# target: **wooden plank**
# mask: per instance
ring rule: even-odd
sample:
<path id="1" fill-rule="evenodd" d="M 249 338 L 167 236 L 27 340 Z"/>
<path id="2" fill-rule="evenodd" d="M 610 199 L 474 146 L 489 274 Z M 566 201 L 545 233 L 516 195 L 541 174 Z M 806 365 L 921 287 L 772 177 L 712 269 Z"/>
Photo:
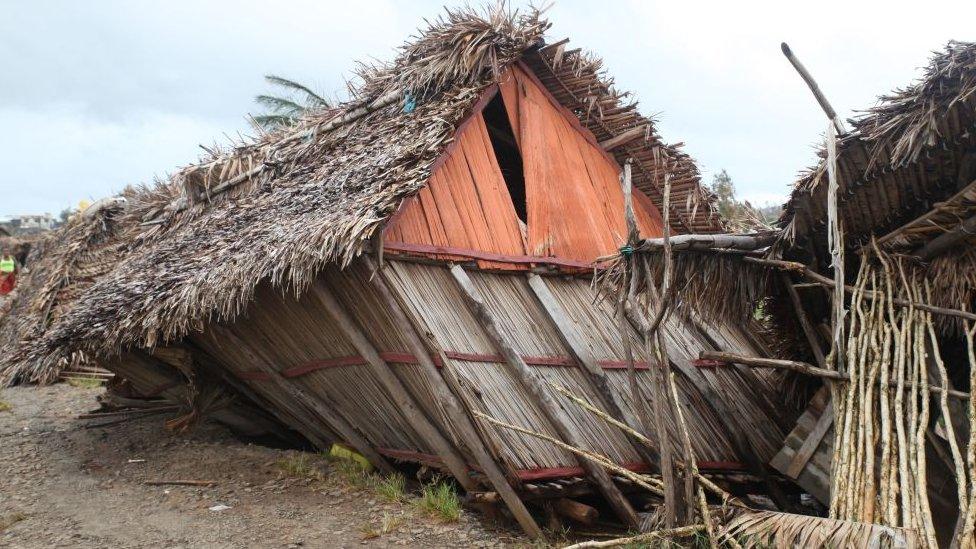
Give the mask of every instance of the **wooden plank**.
<path id="1" fill-rule="evenodd" d="M 527 276 L 529 286 L 555 327 L 563 341 L 585 372 L 597 394 L 601 397 L 611 416 L 625 423 L 635 430 L 641 429 L 637 417 L 625 406 L 611 389 L 603 368 L 594 357 L 591 351 L 579 335 L 575 323 L 571 320 L 557 300 L 542 277 L 530 272 Z M 632 441 L 636 452 L 650 464 L 657 464 L 657 457 L 644 444 Z"/>
<path id="2" fill-rule="evenodd" d="M 465 444 L 494 489 L 501 497 L 527 535 L 533 538 L 544 539 L 544 534 L 506 478 L 502 470 L 486 448 L 465 408 L 461 406 L 456 395 L 463 390 L 448 363 L 439 371 L 420 335 L 418 316 L 407 305 L 408 301 L 394 292 L 395 285 L 389 283 L 388 273 L 380 269 L 367 259 L 367 267 L 376 274 L 371 280 L 392 317 L 393 321 L 398 325 L 411 351 L 417 359 L 431 385 L 431 389 L 445 407 Z"/>
<path id="3" fill-rule="evenodd" d="M 504 356 L 512 374 L 535 399 L 537 404 L 565 442 L 576 447 L 585 448 L 580 438 L 573 429 L 565 412 L 547 391 L 542 382 L 524 362 L 511 344 L 502 333 L 479 292 L 461 266 L 453 265 L 451 272 L 471 311 L 481 324 L 486 335 Z M 629 527 L 639 527 L 639 520 L 633 508 L 613 482 L 607 472 L 602 467 L 582 458 L 580 462 L 620 519 Z"/>
<path id="4" fill-rule="evenodd" d="M 606 140 L 599 142 L 599 146 L 606 151 L 610 151 L 615 148 L 621 146 L 641 137 L 648 135 L 648 125 L 645 124 L 626 131 Z"/>
<path id="5" fill-rule="evenodd" d="M 809 461 L 817 451 L 824 437 L 834 422 L 833 406 L 829 406 L 820 416 L 814 428 L 806 438 L 791 460 L 785 472 L 786 475 L 795 480 L 797 480 Z"/>
<path id="6" fill-rule="evenodd" d="M 309 292 L 326 310 L 336 323 L 336 327 L 342 332 L 369 364 L 372 374 L 381 383 L 409 423 L 424 440 L 433 447 L 448 469 L 465 490 L 475 490 L 478 484 L 470 477 L 467 464 L 460 454 L 429 419 L 369 340 L 357 326 L 353 317 L 348 314 L 330 290 L 326 288 L 324 279 L 312 284 Z"/>

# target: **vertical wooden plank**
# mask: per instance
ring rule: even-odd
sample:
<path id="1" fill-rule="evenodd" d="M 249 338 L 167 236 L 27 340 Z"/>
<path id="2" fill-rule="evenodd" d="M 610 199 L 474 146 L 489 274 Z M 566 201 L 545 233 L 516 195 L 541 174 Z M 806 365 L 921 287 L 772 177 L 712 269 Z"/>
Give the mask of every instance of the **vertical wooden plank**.
<path id="1" fill-rule="evenodd" d="M 332 293 L 325 286 L 323 280 L 311 285 L 309 294 L 319 301 L 346 336 L 368 363 L 375 378 L 382 384 L 416 432 L 426 440 L 435 450 L 446 466 L 465 490 L 474 490 L 477 486 L 468 473 L 468 467 L 463 458 L 425 414 L 361 330 L 356 325 L 354 320 L 344 309 Z"/>
<path id="2" fill-rule="evenodd" d="M 542 531 L 510 484 L 499 466 L 488 452 L 465 409 L 459 403 L 455 393 L 460 393 L 462 389 L 449 364 L 445 362 L 441 376 L 428 352 L 427 346 L 421 341 L 418 317 L 408 308 L 406 300 L 396 295 L 393 285 L 389 283 L 388 274 L 383 270 L 378 268 L 367 258 L 367 266 L 377 274 L 372 279 L 372 283 L 385 303 L 393 319 L 401 329 L 411 351 L 420 363 L 432 385 L 431 389 L 451 416 L 453 421 L 466 445 L 477 461 L 479 466 L 525 532 L 532 538 L 543 538 Z"/>
<path id="3" fill-rule="evenodd" d="M 465 271 L 458 265 L 453 265 L 450 270 L 472 312 L 482 325 L 485 333 L 505 359 L 512 373 L 535 399 L 542 410 L 565 442 L 576 447 L 585 447 L 571 427 L 564 411 L 543 386 L 541 380 L 531 370 L 501 332 L 493 316 L 488 310 L 482 297 Z M 617 515 L 628 527 L 639 527 L 639 521 L 635 511 L 603 468 L 585 459 L 581 459 L 580 464 L 588 473 Z"/>

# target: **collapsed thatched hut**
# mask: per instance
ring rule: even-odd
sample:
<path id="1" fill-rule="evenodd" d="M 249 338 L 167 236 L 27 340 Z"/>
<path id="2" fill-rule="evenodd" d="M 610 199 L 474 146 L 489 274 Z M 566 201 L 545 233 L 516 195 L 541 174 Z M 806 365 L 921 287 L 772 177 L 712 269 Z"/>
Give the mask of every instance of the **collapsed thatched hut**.
<path id="1" fill-rule="evenodd" d="M 590 281 L 599 258 L 614 253 L 625 241 L 624 194 L 617 178 L 624 160 L 632 162 L 636 219 L 642 236 L 661 235 L 664 180 L 672 189 L 667 217 L 673 233 L 713 233 L 723 230 L 693 161 L 677 147 L 664 143 L 652 125 L 600 70 L 600 61 L 561 41 L 547 42 L 542 36 L 549 25 L 535 13 L 522 15 L 496 10 L 486 14 L 450 12 L 404 46 L 392 64 L 364 68 L 350 101 L 184 169 L 157 186 L 131 190 L 102 212 L 90 238 L 61 233 L 81 253 L 103 257 L 102 270 L 55 315 L 44 315 L 42 331 L 24 339 L 9 370 L 30 380 L 43 380 L 45 369 L 81 351 L 129 377 L 174 366 L 188 375 L 215 379 L 256 403 L 321 447 L 339 441 L 353 446 L 383 471 L 393 460 L 420 463 L 446 471 L 471 493 L 495 492 L 529 533 L 539 532 L 523 501 L 583 494 L 600 494 L 623 523 L 638 525 L 626 482 L 552 444 L 475 420 L 475 411 L 595 451 L 630 469 L 647 470 L 654 462 L 624 435 L 557 393 L 558 385 L 626 418 L 635 414 L 614 305 L 594 298 Z M 696 317 L 673 317 L 662 325 L 698 467 L 744 491 L 768 491 L 766 468 L 792 422 L 769 375 L 696 360 L 702 350 L 765 354 L 764 342 L 741 324 Z M 647 393 L 649 361 L 634 344 L 639 387 Z"/>

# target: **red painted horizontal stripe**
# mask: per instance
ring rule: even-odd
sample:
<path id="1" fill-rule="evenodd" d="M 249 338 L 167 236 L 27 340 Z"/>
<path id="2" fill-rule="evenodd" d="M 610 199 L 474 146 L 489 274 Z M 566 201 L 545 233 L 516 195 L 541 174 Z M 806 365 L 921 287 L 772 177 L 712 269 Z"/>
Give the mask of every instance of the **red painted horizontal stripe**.
<path id="1" fill-rule="evenodd" d="M 337 367 L 367 365 L 366 359 L 358 355 L 317 360 L 283 370 L 282 375 L 287 378 L 299 377 L 319 370 Z M 526 365 L 546 367 L 572 367 L 577 365 L 575 360 L 567 356 L 521 356 Z M 446 358 L 467 362 L 486 363 L 503 363 L 507 361 L 499 354 L 468 353 L 455 351 L 444 351 Z M 382 352 L 379 357 L 388 363 L 411 364 L 420 364 L 419 359 L 411 353 L 393 352 Z M 629 368 L 628 362 L 620 360 L 598 360 L 597 364 L 602 368 L 608 370 L 625 369 Z M 246 380 L 263 381 L 271 378 L 263 371 L 240 372 L 239 377 Z M 697 367 L 715 367 L 710 364 L 715 362 L 719 365 L 728 365 L 720 361 L 693 361 Z M 636 370 L 648 370 L 648 363 L 642 361 L 635 361 Z M 434 356 L 433 361 L 436 367 L 442 368 L 439 357 Z"/>
<path id="2" fill-rule="evenodd" d="M 601 368 L 610 370 L 617 369 L 629 369 L 629 362 L 621 360 L 598 360 L 597 363 Z M 643 361 L 635 361 L 635 369 L 640 370 L 647 370 L 649 367 L 647 362 Z"/>
<path id="3" fill-rule="evenodd" d="M 515 472 L 521 481 L 526 482 L 549 479 L 586 476 L 586 471 L 581 467 L 559 467 L 555 468 L 522 469 Z M 736 462 L 722 461 L 703 461 L 697 463 L 699 469 L 705 471 L 739 472 L 747 470 L 745 464 Z M 624 468 L 635 472 L 644 473 L 652 472 L 649 466 L 642 462 L 620 464 Z"/>
<path id="4" fill-rule="evenodd" d="M 287 378 L 297 377 L 319 370 L 328 368 L 344 366 L 363 365 L 368 364 L 363 357 L 356 355 L 339 357 L 328 359 L 315 360 L 299 366 L 287 369 L 282 371 L 282 375 Z"/>
<path id="5" fill-rule="evenodd" d="M 409 253 L 425 255 L 446 255 L 464 259 L 481 260 L 503 263 L 531 265 L 536 264 L 550 265 L 580 269 L 591 269 L 601 267 L 601 265 L 574 260 L 549 257 L 514 255 L 507 255 L 478 250 L 445 246 L 392 242 L 385 242 L 383 251 Z"/>
<path id="6" fill-rule="evenodd" d="M 453 351 L 445 351 L 444 355 L 451 359 L 459 360 L 469 362 L 492 363 L 503 363 L 507 361 L 502 355 L 496 354 L 488 354 L 468 353 Z M 536 356 L 524 356 L 521 357 L 526 364 L 540 366 L 573 366 L 577 363 L 569 357 L 552 356 L 548 357 Z"/>
<path id="7" fill-rule="evenodd" d="M 271 376 L 262 371 L 246 371 L 244 372 L 240 372 L 236 375 L 242 379 L 252 381 L 269 381 Z"/>

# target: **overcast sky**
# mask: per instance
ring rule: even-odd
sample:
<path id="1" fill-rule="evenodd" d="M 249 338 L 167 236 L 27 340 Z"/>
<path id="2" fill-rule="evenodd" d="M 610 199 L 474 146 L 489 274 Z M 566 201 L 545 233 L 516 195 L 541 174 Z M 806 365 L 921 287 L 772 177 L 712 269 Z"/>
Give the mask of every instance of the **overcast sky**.
<path id="1" fill-rule="evenodd" d="M 444 2 L 372 0 L 266 2 L 243 0 L 33 2 L 0 0 L 0 215 L 51 212 L 111 194 L 129 184 L 148 182 L 198 158 L 199 144 L 226 143 L 229 137 L 248 130 L 244 115 L 255 110 L 253 95 L 268 91 L 261 76 L 271 72 L 305 82 L 330 94 L 341 94 L 356 60 L 392 58 L 395 48 L 426 19 L 438 15 Z M 708 180 L 724 167 L 733 178 L 741 196 L 759 204 L 783 201 L 796 172 L 814 161 L 813 149 L 826 125 L 821 111 L 778 49 L 787 40 L 817 79 L 833 105 L 846 116 L 873 104 L 877 95 L 913 80 L 931 52 L 950 39 L 976 41 L 976 1 L 910 3 L 848 1 L 786 2 L 680 2 L 557 0 L 547 13 L 554 25 L 550 38 L 571 37 L 572 44 L 600 54 L 620 87 L 636 93 L 644 113 L 656 115 L 661 133 L 669 142 L 684 142 Z"/>

